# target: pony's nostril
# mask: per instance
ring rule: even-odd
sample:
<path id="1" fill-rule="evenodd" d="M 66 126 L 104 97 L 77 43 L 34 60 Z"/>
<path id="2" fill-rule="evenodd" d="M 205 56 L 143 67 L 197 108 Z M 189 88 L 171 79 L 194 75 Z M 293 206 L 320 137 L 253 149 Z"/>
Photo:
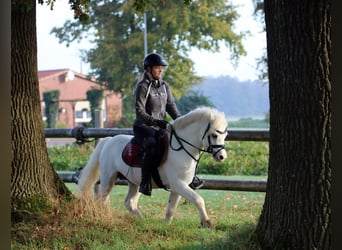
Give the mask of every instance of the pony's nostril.
<path id="1" fill-rule="evenodd" d="M 220 160 L 223 160 L 225 158 L 221 155 L 219 156 Z"/>

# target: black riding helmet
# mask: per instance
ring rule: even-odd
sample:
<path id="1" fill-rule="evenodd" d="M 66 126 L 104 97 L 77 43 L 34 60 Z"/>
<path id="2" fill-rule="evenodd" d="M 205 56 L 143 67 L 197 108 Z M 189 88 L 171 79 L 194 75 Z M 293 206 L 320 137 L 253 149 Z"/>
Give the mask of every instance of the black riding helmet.
<path id="1" fill-rule="evenodd" d="M 168 63 L 166 61 L 160 54 L 156 53 L 149 53 L 144 59 L 143 66 L 144 64 L 144 69 L 148 68 L 146 67 L 160 66 L 158 65 L 164 66 L 168 66 Z"/>

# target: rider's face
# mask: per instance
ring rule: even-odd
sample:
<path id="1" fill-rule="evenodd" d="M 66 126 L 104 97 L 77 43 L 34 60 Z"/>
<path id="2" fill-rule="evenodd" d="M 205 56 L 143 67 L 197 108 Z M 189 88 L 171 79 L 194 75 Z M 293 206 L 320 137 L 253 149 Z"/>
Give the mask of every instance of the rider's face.
<path id="1" fill-rule="evenodd" d="M 157 66 L 153 66 L 151 70 L 152 75 L 155 79 L 159 79 L 162 75 L 164 68 L 163 66 L 159 65 Z"/>

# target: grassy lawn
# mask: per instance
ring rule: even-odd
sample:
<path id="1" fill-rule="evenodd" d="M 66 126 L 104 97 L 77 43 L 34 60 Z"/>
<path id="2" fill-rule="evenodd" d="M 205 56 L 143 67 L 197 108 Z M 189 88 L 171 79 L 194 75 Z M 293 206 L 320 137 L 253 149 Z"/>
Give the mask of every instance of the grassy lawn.
<path id="1" fill-rule="evenodd" d="M 102 207 L 92 201 L 85 203 L 77 201 L 66 203 L 62 209 L 51 208 L 51 211 L 45 212 L 35 216 L 33 220 L 29 220 L 12 226 L 12 249 L 183 249 L 258 249 L 249 240 L 254 229 L 261 211 L 264 200 L 265 194 L 257 192 L 221 191 L 207 190 L 196 191 L 205 199 L 207 211 L 213 224 L 213 229 L 201 229 L 198 213 L 194 205 L 182 198 L 173 222 L 169 226 L 163 220 L 169 192 L 162 189 L 154 189 L 151 197 L 141 196 L 139 203 L 139 208 L 144 216 L 143 220 L 132 217 L 123 205 L 127 190 L 127 186 L 115 186 L 111 193 L 110 207 Z M 229 179 L 240 179 L 247 178 L 248 180 L 265 179 L 265 177 L 248 177 L 234 176 Z M 71 190 L 75 190 L 76 184 L 67 184 Z M 200 176 L 204 178 L 220 178 L 217 176 Z"/>
<path id="2" fill-rule="evenodd" d="M 39 213 L 30 215 L 25 221 L 12 225 L 11 235 L 12 243 L 12 249 L 53 249 L 74 250 L 89 249 L 93 250 L 124 249 L 140 249 L 144 250 L 167 249 L 192 250 L 203 249 L 222 249 L 247 250 L 259 249 L 250 240 L 261 212 L 265 196 L 264 192 L 254 192 L 202 190 L 197 191 L 205 200 L 207 211 L 213 225 L 211 229 L 201 228 L 198 212 L 193 204 L 182 198 L 173 221 L 170 225 L 164 222 L 164 216 L 169 193 L 162 189 L 154 189 L 151 197 L 141 196 L 139 203 L 139 208 L 144 217 L 143 220 L 135 218 L 127 211 L 124 205 L 124 201 L 127 191 L 127 186 L 115 186 L 111 193 L 110 206 L 104 207 L 92 201 L 83 202 L 76 200 L 64 203 L 60 206 L 52 206 L 48 211 L 44 210 Z M 200 178 L 211 179 L 246 180 L 267 180 L 268 152 L 268 142 L 237 142 L 227 142 L 228 160 L 219 164 L 213 161 L 211 156 L 206 154 L 202 157 L 198 169 Z M 48 148 L 51 162 L 57 171 L 73 171 L 85 165 L 93 148 L 93 144 L 87 144 Z M 71 191 L 75 191 L 76 184 L 66 184 Z"/>
<path id="3" fill-rule="evenodd" d="M 261 208 L 264 200 L 264 193 L 258 192 L 223 191 L 219 190 L 198 190 L 198 192 L 205 200 L 208 213 L 213 223 L 216 224 L 221 221 L 225 220 L 227 216 L 231 218 L 231 214 L 240 211 L 246 211 L 246 214 L 253 207 L 257 209 Z M 147 217 L 163 220 L 165 211 L 167 204 L 169 192 L 162 189 L 153 189 L 152 196 L 150 197 L 142 195 L 139 201 L 139 207 L 144 216 Z M 174 220 L 184 221 L 184 219 L 190 219 L 190 217 L 199 224 L 199 218 L 197 210 L 193 204 L 182 198 L 177 210 L 177 213 Z M 127 193 L 127 187 L 119 185 L 113 188 L 110 199 L 112 208 L 127 211 L 123 203 Z M 202 178 L 222 179 L 243 180 L 265 180 L 266 177 L 262 176 L 255 177 L 239 176 L 233 176 L 228 178 L 223 176 L 217 176 L 201 175 Z M 76 186 L 75 184 L 68 184 L 70 189 L 74 190 Z M 254 211 L 247 216 L 251 218 L 254 217 Z"/>

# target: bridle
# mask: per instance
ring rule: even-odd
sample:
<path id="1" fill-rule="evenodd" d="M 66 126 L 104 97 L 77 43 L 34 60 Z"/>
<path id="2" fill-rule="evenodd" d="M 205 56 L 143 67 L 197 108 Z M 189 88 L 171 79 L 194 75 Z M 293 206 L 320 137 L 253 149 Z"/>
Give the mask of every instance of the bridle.
<path id="1" fill-rule="evenodd" d="M 211 153 L 213 156 L 214 158 L 218 152 L 219 153 L 221 150 L 225 149 L 225 145 L 223 144 L 219 145 L 215 144 L 211 144 L 210 136 L 208 135 L 207 137 L 209 146 L 208 146 L 207 150 L 203 151 L 206 152 Z M 210 123 L 208 123 L 207 127 L 202 137 L 202 141 L 209 130 L 210 128 Z M 225 134 L 227 132 L 225 131 L 227 130 L 223 131 L 216 130 L 217 133 L 221 134 Z M 216 149 L 216 148 L 220 149 L 218 150 L 214 153 L 214 149 Z"/>
<path id="2" fill-rule="evenodd" d="M 200 148 L 196 146 L 184 139 L 180 137 L 179 137 L 174 128 L 171 124 L 171 128 L 170 141 L 169 143 L 171 148 L 172 149 L 176 151 L 184 150 L 191 158 L 197 162 L 197 166 L 203 152 L 206 152 L 212 154 L 214 158 L 215 157 L 217 153 L 224 149 L 225 145 L 224 144 L 220 145 L 215 144 L 211 144 L 210 136 L 208 134 L 207 137 L 209 146 L 205 149 Z M 197 159 L 185 148 L 183 143 L 185 143 L 190 146 L 196 149 L 200 152 L 200 155 L 198 159 Z M 180 146 L 178 148 L 174 148 L 172 145 L 172 140 L 173 136 L 176 139 Z M 201 141 L 202 139 L 202 142 L 210 128 L 210 123 L 208 123 L 207 127 L 203 135 Z M 227 132 L 225 131 L 220 131 L 216 130 L 219 134 L 223 134 Z M 214 149 L 218 149 L 217 148 L 219 149 L 215 152 L 214 153 Z"/>

